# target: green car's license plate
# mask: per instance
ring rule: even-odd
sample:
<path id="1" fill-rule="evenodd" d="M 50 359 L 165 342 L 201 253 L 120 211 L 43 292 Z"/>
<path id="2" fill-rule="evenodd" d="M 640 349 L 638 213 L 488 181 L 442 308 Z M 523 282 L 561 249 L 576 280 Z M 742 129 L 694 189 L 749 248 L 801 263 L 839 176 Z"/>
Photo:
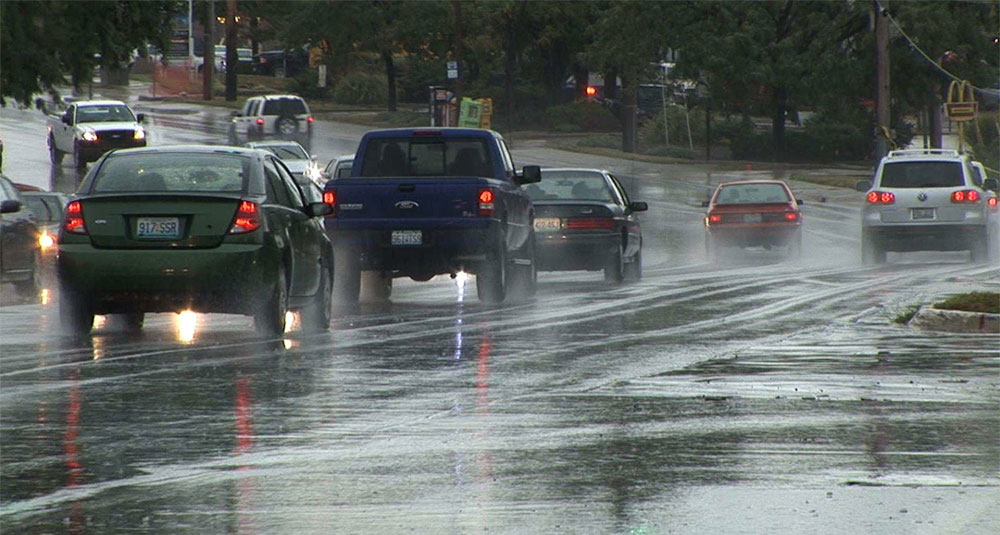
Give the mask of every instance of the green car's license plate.
<path id="1" fill-rule="evenodd" d="M 141 238 L 178 238 L 180 235 L 179 218 L 175 217 L 138 217 L 136 225 L 136 237 Z"/>

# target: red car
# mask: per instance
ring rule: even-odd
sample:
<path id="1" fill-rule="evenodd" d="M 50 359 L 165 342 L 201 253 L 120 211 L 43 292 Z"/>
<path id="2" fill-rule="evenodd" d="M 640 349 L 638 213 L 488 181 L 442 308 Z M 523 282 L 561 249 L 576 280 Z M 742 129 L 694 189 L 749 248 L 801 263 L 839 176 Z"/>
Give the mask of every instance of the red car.
<path id="1" fill-rule="evenodd" d="M 723 183 L 718 186 L 709 201 L 702 203 L 707 209 L 704 221 L 706 230 L 706 251 L 710 258 L 717 257 L 720 247 L 762 247 L 767 249 L 784 246 L 791 257 L 799 257 L 802 249 L 802 238 L 801 233 L 802 217 L 799 206 L 803 201 L 797 200 L 784 182 L 771 180 L 754 180 Z"/>

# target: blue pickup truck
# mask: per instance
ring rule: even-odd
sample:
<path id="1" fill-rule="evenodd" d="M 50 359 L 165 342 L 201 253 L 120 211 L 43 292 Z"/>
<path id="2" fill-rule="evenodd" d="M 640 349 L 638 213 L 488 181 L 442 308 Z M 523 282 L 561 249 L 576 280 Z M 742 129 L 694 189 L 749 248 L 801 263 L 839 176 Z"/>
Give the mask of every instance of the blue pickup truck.
<path id="1" fill-rule="evenodd" d="M 356 152 L 351 177 L 334 178 L 325 184 L 324 201 L 335 209 L 325 220 L 326 229 L 333 242 L 335 254 L 334 300 L 343 306 L 358 302 L 363 285 L 365 295 L 375 300 L 389 298 L 392 278 L 406 277 L 423 282 L 443 273 L 455 276 L 460 272 L 475 274 L 478 298 L 485 303 L 500 303 L 510 296 L 523 297 L 533 295 L 537 278 L 532 203 L 521 185 L 540 181 L 540 167 L 528 165 L 518 174 L 502 136 L 491 130 L 463 128 L 382 129 L 365 133 Z"/>

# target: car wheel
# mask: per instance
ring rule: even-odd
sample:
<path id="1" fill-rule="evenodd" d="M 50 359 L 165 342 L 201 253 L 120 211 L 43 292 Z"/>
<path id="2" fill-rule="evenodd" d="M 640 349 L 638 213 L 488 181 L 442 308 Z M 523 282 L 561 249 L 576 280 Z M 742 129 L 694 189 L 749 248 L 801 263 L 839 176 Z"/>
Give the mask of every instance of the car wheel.
<path id="1" fill-rule="evenodd" d="M 490 304 L 499 304 L 505 299 L 507 288 L 507 268 L 506 247 L 502 236 L 496 240 L 493 249 L 487 252 L 486 257 L 476 276 L 477 295 L 480 301 Z"/>
<path id="2" fill-rule="evenodd" d="M 130 312 L 132 313 L 116 314 L 109 315 L 109 323 L 114 326 L 114 328 L 131 332 L 136 332 L 141 330 L 144 324 L 144 320 L 145 314 L 142 312 Z"/>
<path id="3" fill-rule="evenodd" d="M 392 294 L 393 280 L 390 273 L 381 271 L 364 271 L 361 275 L 361 287 L 362 299 L 369 302 L 384 302 L 388 300 Z"/>
<path id="4" fill-rule="evenodd" d="M 53 165 L 61 165 L 64 155 L 64 153 L 57 148 L 55 144 L 54 140 L 51 135 L 48 140 L 49 148 L 50 160 Z"/>
<path id="5" fill-rule="evenodd" d="M 617 284 L 623 282 L 624 276 L 624 259 L 623 244 L 619 240 L 618 248 L 607 260 L 604 269 L 604 277 L 605 281 Z"/>
<path id="6" fill-rule="evenodd" d="M 862 232 L 862 265 L 878 265 L 886 263 L 886 251 L 879 246 L 867 232 Z"/>
<path id="7" fill-rule="evenodd" d="M 333 299 L 332 288 L 333 275 L 327 265 L 322 265 L 320 286 L 311 303 L 299 311 L 303 330 L 314 333 L 329 331 Z"/>
<path id="8" fill-rule="evenodd" d="M 284 333 L 286 313 L 288 309 L 287 285 L 284 266 L 279 267 L 273 286 L 267 291 L 267 295 L 262 296 L 254 313 L 254 321 L 256 330 L 262 335 L 270 337 L 279 336 Z"/>
<path id="9" fill-rule="evenodd" d="M 94 313 L 89 302 L 83 297 L 75 291 L 65 288 L 60 290 L 59 311 L 61 324 L 66 333 L 72 335 L 84 335 L 89 334 L 92 329 L 94 321 Z"/>
<path id="10" fill-rule="evenodd" d="M 282 135 L 289 136 L 294 135 L 298 132 L 299 128 L 298 120 L 293 117 L 286 116 L 280 117 L 276 120 L 275 125 L 276 132 Z"/>
<path id="11" fill-rule="evenodd" d="M 520 258 L 514 261 L 509 264 L 509 276 L 508 291 L 511 297 L 519 300 L 524 299 L 528 299 L 536 294 L 537 288 L 537 271 L 535 241 L 533 231 L 532 234 L 522 250 Z"/>
<path id="12" fill-rule="evenodd" d="M 41 263 L 38 254 L 36 253 L 32 255 L 31 266 L 31 276 L 27 280 L 14 282 L 15 290 L 20 297 L 33 300 L 37 298 L 42 285 L 41 282 Z"/>
<path id="13" fill-rule="evenodd" d="M 334 253 L 334 265 L 333 292 L 334 306 L 338 308 L 350 308 L 357 304 L 360 296 L 361 276 L 359 252 L 347 247 L 337 247 Z"/>
<path id="14" fill-rule="evenodd" d="M 641 244 L 640 249 L 632 258 L 631 262 L 625 264 L 625 279 L 629 281 L 639 281 L 642 277 L 642 259 Z"/>
<path id="15" fill-rule="evenodd" d="M 73 158 L 74 166 L 78 169 L 83 169 L 86 167 L 87 163 L 78 144 L 74 144 Z"/>

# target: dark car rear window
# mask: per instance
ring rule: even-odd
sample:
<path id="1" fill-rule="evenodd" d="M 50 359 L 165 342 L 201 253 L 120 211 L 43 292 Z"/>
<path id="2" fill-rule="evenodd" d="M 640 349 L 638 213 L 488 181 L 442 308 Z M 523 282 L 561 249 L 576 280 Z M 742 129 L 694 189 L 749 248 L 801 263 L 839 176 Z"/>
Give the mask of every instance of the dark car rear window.
<path id="1" fill-rule="evenodd" d="M 787 203 L 791 200 L 786 189 L 780 184 L 737 184 L 722 186 L 713 201 L 717 204 L 750 204 L 773 203 Z"/>
<path id="2" fill-rule="evenodd" d="M 150 192 L 216 192 L 237 193 L 245 191 L 249 167 L 249 159 L 242 156 L 224 154 L 157 153 L 114 156 L 107 159 L 94 178 L 91 192 L 99 193 Z"/>
<path id="3" fill-rule="evenodd" d="M 493 177 L 493 162 L 484 140 L 465 138 L 438 138 L 427 138 L 373 139 L 368 142 L 362 169 L 362 176 L 371 177 L 440 176 L 461 177 Z"/>
<path id="4" fill-rule="evenodd" d="M 539 183 L 530 185 L 525 188 L 526 192 L 532 201 L 555 200 L 589 200 L 605 202 L 612 202 L 613 198 L 610 186 L 602 173 L 582 171 L 546 171 L 542 170 L 542 179 Z"/>
<path id="5" fill-rule="evenodd" d="M 276 99 L 269 99 L 265 101 L 262 115 L 276 115 L 280 116 L 285 115 L 297 115 L 308 114 L 305 104 L 302 100 L 291 98 L 280 98 Z"/>
<path id="6" fill-rule="evenodd" d="M 883 166 L 880 187 L 891 188 L 918 188 L 941 187 L 954 187 L 964 185 L 961 162 L 947 162 L 922 161 L 918 162 L 899 162 L 887 163 Z"/>

